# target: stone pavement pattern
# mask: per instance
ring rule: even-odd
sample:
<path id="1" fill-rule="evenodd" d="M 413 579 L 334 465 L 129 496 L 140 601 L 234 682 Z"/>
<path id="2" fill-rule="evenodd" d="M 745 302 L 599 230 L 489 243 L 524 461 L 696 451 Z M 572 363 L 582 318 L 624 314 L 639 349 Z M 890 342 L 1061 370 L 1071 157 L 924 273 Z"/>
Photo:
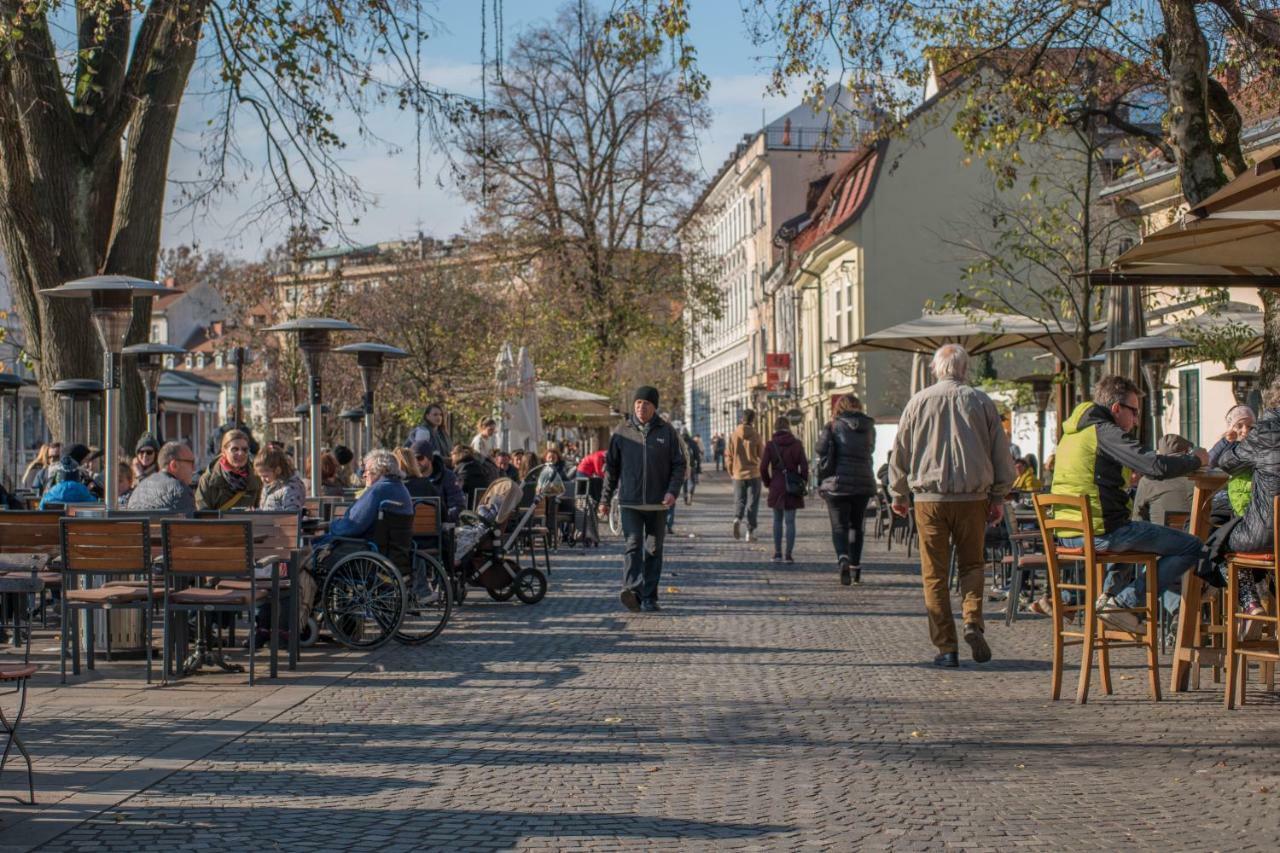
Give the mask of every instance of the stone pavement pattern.
<path id="1" fill-rule="evenodd" d="M 727 482 L 708 477 L 693 508 L 681 506 L 663 583 L 663 614 L 629 614 L 616 603 L 619 544 L 611 539 L 598 551 L 560 550 L 548 599 L 533 607 L 468 599 L 456 624 L 423 649 L 390 647 L 347 674 L 332 665 L 329 679 L 291 704 L 288 688 L 241 733 L 139 785 L 136 794 L 45 842 L 46 850 L 186 850 L 216 846 L 260 850 L 571 849 L 979 849 L 1046 848 L 1275 849 L 1280 838 L 1280 701 L 1258 693 L 1243 711 L 1227 714 L 1209 677 L 1200 692 L 1151 703 L 1136 655 L 1115 654 L 1116 696 L 1095 693 L 1086 707 L 1048 701 L 1048 624 L 1034 617 L 987 627 L 996 660 L 951 671 L 932 668 L 916 562 L 869 541 L 862 587 L 841 588 L 829 560 L 829 535 L 820 503 L 801 512 L 796 566 L 769 564 L 770 546 L 732 541 Z M 218 722 L 208 703 L 183 710 L 162 691 L 138 691 L 137 713 L 104 719 L 86 705 L 66 720 L 34 715 L 28 740 L 43 766 L 127 764 L 150 745 Z M 0 847 L 21 846 L 21 809 L 0 806 Z M 93 686 L 61 689 L 88 696 Z"/>

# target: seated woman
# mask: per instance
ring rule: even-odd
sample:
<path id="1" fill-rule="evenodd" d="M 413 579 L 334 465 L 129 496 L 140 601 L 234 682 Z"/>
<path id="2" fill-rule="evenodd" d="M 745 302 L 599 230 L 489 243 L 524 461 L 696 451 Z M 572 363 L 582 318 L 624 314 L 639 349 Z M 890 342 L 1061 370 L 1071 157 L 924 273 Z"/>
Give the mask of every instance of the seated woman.
<path id="1" fill-rule="evenodd" d="M 1027 456 L 1014 460 L 1014 465 L 1016 477 L 1011 489 L 1013 492 L 1030 493 L 1036 493 L 1042 490 L 1042 484 L 1037 475 L 1033 456 Z"/>
<path id="2" fill-rule="evenodd" d="M 330 525 L 329 533 L 319 541 L 319 545 L 329 544 L 334 538 L 368 539 L 373 533 L 380 511 L 392 515 L 413 516 L 412 499 L 401 479 L 401 471 L 394 455 L 385 449 L 375 449 L 365 456 L 363 468 L 364 491 L 343 517 L 335 519 Z"/>
<path id="3" fill-rule="evenodd" d="M 266 511 L 283 511 L 295 512 L 303 510 L 306 494 L 305 485 L 297 473 L 292 461 L 284 451 L 269 448 L 258 454 L 253 467 L 263 483 L 263 489 L 259 503 L 258 509 Z"/>
<path id="4" fill-rule="evenodd" d="M 40 500 L 39 509 L 46 509 L 49 503 L 90 503 L 96 500 L 83 481 L 83 477 L 80 467 L 70 455 L 62 457 L 57 465 L 45 469 L 48 473 L 48 486 Z"/>
<path id="5" fill-rule="evenodd" d="M 1270 552 L 1273 547 L 1273 516 L 1275 495 L 1280 492 L 1280 379 L 1263 390 L 1263 416 L 1253 424 L 1252 418 L 1238 418 L 1214 449 L 1217 466 L 1232 476 L 1226 489 L 1234 511 L 1242 516 L 1227 522 L 1215 538 L 1225 537 L 1225 549 L 1231 552 Z M 1241 574 L 1239 588 L 1241 609 L 1251 614 L 1262 613 L 1258 577 L 1253 571 Z"/>
<path id="6" fill-rule="evenodd" d="M 393 452 L 400 466 L 402 474 L 402 480 L 411 497 L 415 499 L 433 497 L 439 497 L 438 490 L 428 477 L 424 476 L 421 469 L 410 448 L 396 448 Z M 429 470 L 430 459 L 423 459 Z"/>
<path id="7" fill-rule="evenodd" d="M 321 454 L 320 462 L 321 484 L 321 496 L 330 497 L 343 497 L 346 488 L 341 475 L 341 466 L 333 453 L 326 451 Z"/>
<path id="8" fill-rule="evenodd" d="M 214 458 L 199 479 L 195 497 L 197 508 L 204 510 L 227 510 L 236 508 L 251 509 L 258 505 L 263 485 L 250 462 L 250 443 L 248 435 L 240 429 L 226 431 L 222 437 L 220 455 Z"/>

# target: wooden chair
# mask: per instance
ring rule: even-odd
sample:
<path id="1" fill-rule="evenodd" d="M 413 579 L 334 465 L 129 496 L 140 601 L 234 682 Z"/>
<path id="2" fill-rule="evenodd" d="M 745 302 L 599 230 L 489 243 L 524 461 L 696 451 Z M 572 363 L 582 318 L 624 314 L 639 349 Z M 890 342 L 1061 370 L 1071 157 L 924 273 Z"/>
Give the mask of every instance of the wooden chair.
<path id="1" fill-rule="evenodd" d="M 272 563 L 272 577 L 270 582 L 259 581 L 255 569 L 252 521 L 244 518 L 211 520 L 167 520 L 162 523 L 164 619 L 164 684 L 168 680 L 175 635 L 173 614 L 194 612 L 206 618 L 213 613 L 246 613 L 251 625 L 256 607 L 268 599 L 268 587 L 279 583 L 278 564 Z M 249 684 L 255 684 L 256 631 L 249 631 Z M 210 582 L 247 581 L 247 588 L 239 589 L 229 586 L 221 588 L 201 585 Z M 201 644 L 210 631 L 205 624 Z M 279 628 L 277 621 L 269 627 L 274 633 Z"/>
<path id="2" fill-rule="evenodd" d="M 296 669 L 299 656 L 299 642 L 301 601 L 292 592 L 297 574 L 307 557 L 303 543 L 301 512 L 255 510 L 243 513 L 225 514 L 224 518 L 248 518 L 252 524 L 255 543 L 255 565 L 259 570 L 275 565 L 277 569 L 268 593 L 272 608 L 271 622 L 274 626 L 279 623 L 280 605 L 284 596 L 289 595 L 287 667 L 291 670 Z M 279 640 L 279 631 L 271 630 L 269 639 L 270 661 L 270 677 L 276 677 Z M 250 590 L 249 580 L 223 579 L 218 581 L 218 589 Z"/>
<path id="3" fill-rule="evenodd" d="M 36 666 L 25 662 L 19 665 L 9 664 L 0 664 L 0 685 L 7 687 L 12 685 L 18 698 L 12 720 L 8 717 L 0 706 L 0 734 L 4 735 L 6 741 L 0 759 L 0 773 L 2 773 L 12 748 L 15 747 L 26 763 L 29 799 L 25 804 L 34 806 L 34 776 L 31 758 L 18 734 L 28 697 L 28 681 L 38 671 Z M 19 797 L 4 796 L 13 800 L 23 803 Z"/>
<path id="4" fill-rule="evenodd" d="M 1094 655 L 1097 651 L 1102 686 L 1106 695 L 1112 693 L 1109 657 L 1110 649 L 1126 647 L 1146 648 L 1152 699 L 1160 700 L 1159 671 L 1159 598 L 1156 567 L 1158 555 L 1136 552 L 1111 553 L 1095 550 L 1092 513 L 1087 496 L 1039 494 L 1034 496 L 1035 509 L 1046 555 L 1053 612 L 1052 624 L 1053 638 L 1051 698 L 1060 699 L 1064 648 L 1069 645 L 1082 645 L 1082 657 L 1076 703 L 1086 704 Z M 1145 606 L 1127 610 L 1146 617 L 1146 629 L 1139 635 L 1106 625 L 1099 618 L 1096 605 L 1108 563 L 1131 563 L 1145 566 L 1147 582 L 1147 601 Z M 1065 582 L 1061 574 L 1062 560 L 1083 562 L 1084 583 Z M 1082 538 L 1082 547 L 1064 548 L 1057 540 L 1060 531 L 1065 536 Z M 1080 513 L 1080 520 L 1055 519 L 1049 515 L 1060 509 L 1070 509 Z M 1084 611 L 1084 623 L 1078 632 L 1065 623 L 1068 618 L 1079 611 Z M 1083 602 L 1070 604 L 1062 600 L 1064 590 L 1084 596 Z"/>
<path id="5" fill-rule="evenodd" d="M 105 619 L 112 610 L 142 610 L 143 639 L 147 664 L 146 681 L 152 683 L 151 615 L 155 599 L 152 575 L 150 522 L 146 519 L 62 518 L 61 522 L 62 626 L 60 649 L 61 682 L 65 684 L 69 643 L 71 647 L 72 674 L 80 675 L 80 615 L 84 614 L 86 633 L 85 638 L 86 666 L 92 671 L 95 667 L 95 610 L 103 610 Z M 91 586 L 95 578 L 109 580 L 113 578 L 141 579 L 141 584 Z"/>
<path id="6" fill-rule="evenodd" d="M 61 587 L 62 579 L 56 568 L 56 561 L 61 549 L 59 526 L 61 512 L 48 510 L 8 511 L 0 514 L 0 574 L 5 574 L 15 581 L 17 575 L 30 575 L 30 583 L 39 598 L 42 626 L 47 627 L 48 596 L 50 591 Z M 20 644 L 17 624 L 19 601 L 11 595 L 15 630 L 13 640 L 15 647 Z M 31 591 L 24 586 L 23 596 Z"/>
<path id="7" fill-rule="evenodd" d="M 1040 572 L 1048 573 L 1048 560 L 1044 553 L 1035 551 L 1033 545 L 1042 541 L 1040 532 L 1031 531 L 1018 531 L 1015 524 L 1014 505 L 1006 501 L 1002 520 L 1009 543 L 1010 553 L 1002 558 L 1002 565 L 1008 568 L 1009 574 L 1008 596 L 1006 604 L 1005 623 L 1010 626 L 1016 619 L 1019 601 L 1019 594 L 1025 581 L 1031 579 L 1031 596 L 1035 596 L 1035 573 Z"/>
<path id="8" fill-rule="evenodd" d="M 1280 623 L 1275 600 L 1265 614 L 1250 615 L 1239 610 L 1238 598 L 1240 573 L 1244 571 L 1261 571 L 1271 576 L 1276 593 L 1280 596 L 1280 539 L 1275 538 L 1280 532 L 1280 517 L 1276 517 L 1273 510 L 1273 546 L 1270 552 L 1240 553 L 1228 553 L 1225 567 L 1228 583 L 1223 602 L 1225 617 L 1225 680 L 1224 703 L 1228 710 L 1245 703 L 1249 659 L 1256 659 L 1261 663 L 1264 676 L 1273 690 L 1274 666 L 1280 659 Z M 1253 638 L 1245 637 L 1245 624 L 1262 623 L 1264 636 Z M 1280 511 L 1280 494 L 1274 498 L 1274 511 Z"/>

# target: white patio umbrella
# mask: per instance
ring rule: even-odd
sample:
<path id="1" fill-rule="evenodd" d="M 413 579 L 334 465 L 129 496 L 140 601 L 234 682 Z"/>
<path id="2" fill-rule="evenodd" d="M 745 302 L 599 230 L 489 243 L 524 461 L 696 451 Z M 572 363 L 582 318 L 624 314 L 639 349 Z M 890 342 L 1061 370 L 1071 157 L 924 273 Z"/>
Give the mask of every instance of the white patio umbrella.
<path id="1" fill-rule="evenodd" d="M 504 342 L 501 347 L 495 364 L 495 382 L 499 412 L 499 419 L 498 446 L 505 449 L 510 447 L 510 429 L 511 415 L 509 401 L 518 384 L 516 369 L 509 342 Z"/>
<path id="2" fill-rule="evenodd" d="M 522 346 L 516 360 L 516 373 L 518 377 L 518 393 L 508 404 L 512 415 L 509 439 L 509 449 L 536 450 L 542 438 L 542 422 L 537 392 L 536 377 L 533 364 L 527 348 Z"/>
<path id="3" fill-rule="evenodd" d="M 1037 347 L 1066 356 L 1078 354 L 1078 346 L 1074 339 L 1074 328 L 1059 329 L 1057 323 L 1047 323 L 1026 316 L 990 313 L 985 314 L 938 313 L 922 316 L 870 334 L 838 350 L 834 354 L 883 350 L 930 354 L 945 343 L 960 343 L 972 355 L 1019 347 Z M 1102 332 L 1100 323 L 1093 332 Z"/>

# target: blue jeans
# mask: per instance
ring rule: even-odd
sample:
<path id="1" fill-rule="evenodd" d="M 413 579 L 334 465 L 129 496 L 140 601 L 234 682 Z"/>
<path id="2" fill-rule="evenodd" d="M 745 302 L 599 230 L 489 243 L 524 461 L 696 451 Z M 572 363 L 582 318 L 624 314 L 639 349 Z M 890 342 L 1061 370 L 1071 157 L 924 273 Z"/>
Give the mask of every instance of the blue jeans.
<path id="1" fill-rule="evenodd" d="M 775 554 L 784 554 L 788 556 L 792 554 L 796 536 L 796 509 L 773 508 L 773 536 L 775 548 Z M 785 528 L 786 547 L 784 552 L 782 547 L 784 524 Z"/>
<path id="2" fill-rule="evenodd" d="M 734 480 L 735 519 L 742 520 L 745 514 L 749 531 L 753 531 L 757 528 L 758 508 L 761 490 L 762 481 L 759 477 L 745 480 Z"/>
<path id="3" fill-rule="evenodd" d="M 1157 588 L 1162 595 L 1166 611 L 1176 613 L 1180 604 L 1180 584 L 1183 574 L 1202 558 L 1205 546 L 1198 538 L 1188 533 L 1145 521 L 1132 521 L 1107 534 L 1094 536 L 1095 550 L 1119 553 L 1130 552 L 1142 552 L 1159 555 L 1157 563 Z M 1120 607 L 1133 608 L 1143 606 L 1147 581 L 1144 571 L 1136 571 L 1133 580 L 1112 595 Z M 1117 584 L 1118 572 L 1112 565 L 1109 569 L 1104 589 L 1112 588 Z M 1082 547 L 1083 539 L 1077 537 L 1061 540 L 1068 547 Z"/>
<path id="4" fill-rule="evenodd" d="M 642 601 L 657 601 L 662 564 L 666 511 L 644 511 L 623 507 L 621 511 L 621 524 L 625 539 L 623 588 L 635 591 Z"/>

